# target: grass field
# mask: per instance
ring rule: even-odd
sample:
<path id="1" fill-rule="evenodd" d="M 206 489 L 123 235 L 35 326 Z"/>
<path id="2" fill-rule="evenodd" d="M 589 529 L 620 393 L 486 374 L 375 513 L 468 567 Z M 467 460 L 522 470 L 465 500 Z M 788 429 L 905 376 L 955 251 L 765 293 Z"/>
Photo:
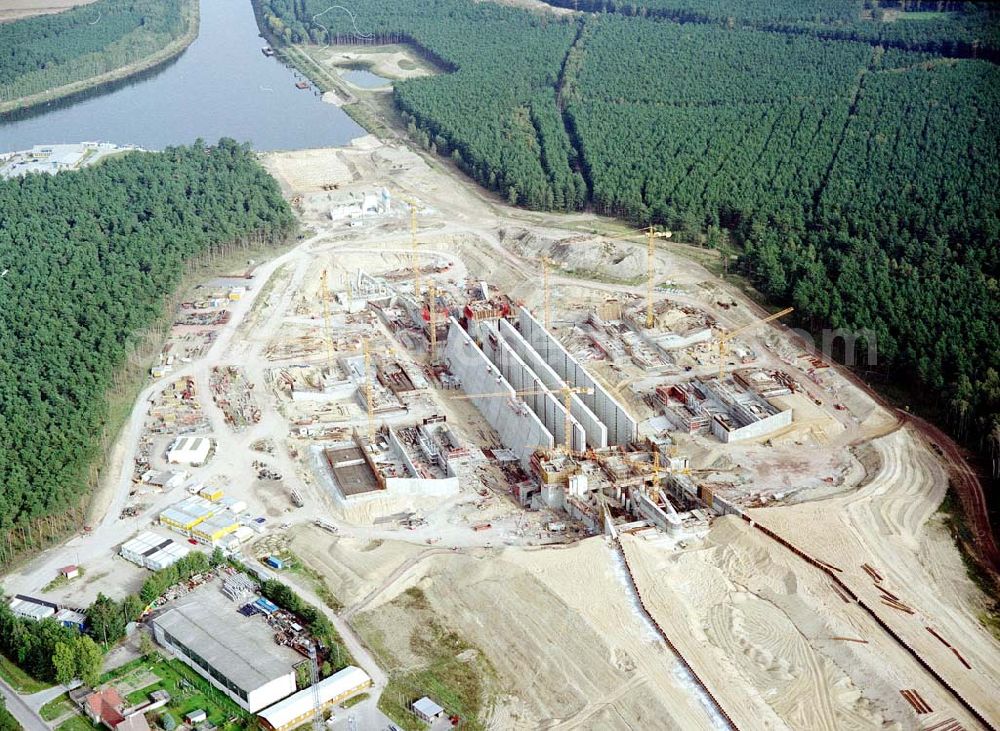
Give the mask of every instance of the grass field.
<path id="1" fill-rule="evenodd" d="M 102 728 L 93 724 L 87 719 L 81 716 L 74 716 L 61 724 L 57 727 L 57 731 L 91 731 Z"/>
<path id="2" fill-rule="evenodd" d="M 19 692 L 29 694 L 41 691 L 51 687 L 51 684 L 36 680 L 30 676 L 4 655 L 0 654 L 0 676 L 10 685 Z"/>
<path id="3" fill-rule="evenodd" d="M 378 707 L 405 731 L 422 731 L 427 726 L 410 711 L 410 703 L 424 695 L 428 695 L 445 708 L 448 713 L 458 715 L 462 720 L 462 728 L 472 731 L 484 728 L 480 720 L 487 695 L 486 687 L 494 675 L 494 670 L 479 651 L 462 637 L 438 623 L 422 590 L 414 586 L 392 601 L 420 617 L 416 623 L 421 629 L 408 637 L 409 650 L 421 660 L 419 668 L 402 667 L 391 645 L 400 638 L 390 639 L 384 629 L 378 626 L 378 611 L 359 616 L 356 626 L 382 666 L 389 671 L 389 681 L 378 702 Z"/>
<path id="4" fill-rule="evenodd" d="M 202 709 L 208 714 L 208 722 L 222 731 L 238 731 L 249 727 L 253 720 L 252 714 L 248 714 L 202 677 L 178 660 L 160 659 L 134 661 L 107 675 L 104 680 L 113 679 L 125 684 L 149 672 L 159 680 L 125 695 L 127 705 L 135 705 L 146 700 L 153 691 L 166 690 L 171 696 L 171 700 L 163 709 L 178 722 L 185 714 L 196 709 Z"/>
<path id="5" fill-rule="evenodd" d="M 7 22 L 35 15 L 56 13 L 78 5 L 87 5 L 95 0 L 4 0 L 0 5 L 0 22 Z"/>
<path id="6" fill-rule="evenodd" d="M 51 721 L 65 714 L 74 710 L 74 706 L 69 699 L 67 694 L 64 694 L 44 705 L 40 710 L 40 714 L 44 720 Z"/>

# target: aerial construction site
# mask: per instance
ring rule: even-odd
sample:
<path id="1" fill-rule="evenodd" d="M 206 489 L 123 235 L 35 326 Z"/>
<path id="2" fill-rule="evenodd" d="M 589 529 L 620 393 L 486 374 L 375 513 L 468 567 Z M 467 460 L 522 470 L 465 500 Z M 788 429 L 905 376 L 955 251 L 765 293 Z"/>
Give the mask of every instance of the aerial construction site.
<path id="1" fill-rule="evenodd" d="M 986 599 L 966 573 L 940 508 L 953 468 L 937 444 L 783 323 L 788 311 L 768 313 L 714 272 L 718 253 L 674 241 L 667 231 L 634 231 L 597 216 L 541 214 L 511 209 L 407 148 L 368 137 L 346 148 L 267 154 L 265 162 L 302 218 L 303 240 L 270 260 L 245 262 L 188 293 L 115 453 L 111 471 L 93 510 L 93 531 L 9 577 L 9 590 L 36 593 L 73 551 L 94 580 L 53 590 L 51 600 L 80 606 L 98 591 L 120 596 L 141 584 L 146 568 L 118 558 L 119 546 L 142 532 L 220 548 L 265 572 L 284 571 L 304 596 L 323 606 L 374 685 L 370 704 L 389 714 L 414 702 L 428 673 L 448 692 L 434 701 L 483 728 L 983 729 L 1000 725 L 996 692 L 1000 645 L 979 618 Z"/>

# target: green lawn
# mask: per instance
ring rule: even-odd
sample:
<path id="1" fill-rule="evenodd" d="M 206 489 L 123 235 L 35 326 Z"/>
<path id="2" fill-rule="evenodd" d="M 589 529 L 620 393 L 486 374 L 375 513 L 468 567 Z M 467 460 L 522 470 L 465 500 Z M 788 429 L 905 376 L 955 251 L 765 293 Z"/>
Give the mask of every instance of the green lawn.
<path id="1" fill-rule="evenodd" d="M 64 694 L 44 705 L 40 710 L 40 714 L 44 720 L 51 721 L 70 711 L 73 711 L 75 707 L 69 699 L 68 694 Z"/>
<path id="2" fill-rule="evenodd" d="M 50 688 L 51 684 L 36 680 L 19 667 L 11 660 L 2 654 L 0 654 L 0 676 L 10 685 L 19 692 L 29 694 Z"/>
<path id="3" fill-rule="evenodd" d="M 131 672 L 150 672 L 160 679 L 156 682 L 126 695 L 127 704 L 136 704 L 145 700 L 155 690 L 166 690 L 171 696 L 171 700 L 164 709 L 177 720 L 192 710 L 203 709 L 208 715 L 208 721 L 223 731 L 238 731 L 253 727 L 253 716 L 240 709 L 234 702 L 179 660 L 157 660 L 132 662 L 120 669 L 115 678 L 123 678 Z"/>
<path id="4" fill-rule="evenodd" d="M 95 729 L 100 729 L 101 727 L 94 725 L 87 719 L 81 716 L 74 716 L 58 726 L 56 731 L 92 731 Z"/>

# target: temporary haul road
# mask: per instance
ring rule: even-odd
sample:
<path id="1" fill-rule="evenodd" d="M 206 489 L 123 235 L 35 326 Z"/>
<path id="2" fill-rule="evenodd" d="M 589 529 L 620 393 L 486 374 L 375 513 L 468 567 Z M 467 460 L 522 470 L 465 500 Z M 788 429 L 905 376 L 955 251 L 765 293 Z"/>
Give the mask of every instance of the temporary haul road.
<path id="1" fill-rule="evenodd" d="M 491 727 L 718 728 L 721 722 L 660 642 L 651 639 L 615 556 L 597 537 L 560 550 L 528 547 L 529 537 L 469 530 L 468 516 L 456 517 L 462 499 L 448 499 L 423 513 L 429 523 L 410 531 L 345 518 L 283 448 L 289 425 L 266 384 L 267 371 L 285 362 L 263 357 L 268 346 L 291 328 L 317 328 L 315 312 L 295 310 L 315 294 L 317 268 L 383 260 L 384 269 L 409 259 L 409 231 L 398 222 L 378 223 L 357 233 L 328 219 L 333 193 L 321 192 L 319 182 L 368 187 L 385 184 L 419 198 L 428 210 L 421 219 L 422 254 L 453 265 L 441 278 L 489 282 L 539 307 L 538 267 L 529 253 L 513 251 L 504 227 L 517 227 L 536 238 L 572 237 L 609 223 L 595 217 L 546 215 L 509 209 L 407 150 L 366 140 L 346 149 L 267 155 L 289 198 L 304 194 L 303 221 L 319 233 L 257 269 L 252 286 L 241 300 L 227 304 L 232 316 L 205 354 L 144 388 L 114 448 L 108 478 L 95 498 L 93 530 L 47 552 L 3 580 L 8 593 L 38 593 L 65 563 L 103 564 L 136 529 L 150 522 L 177 494 L 153 495 L 136 518 L 118 519 L 132 488 L 133 466 L 150 406 L 171 383 L 190 376 L 220 449 L 211 463 L 235 483 L 252 482 L 252 442 L 266 436 L 280 443 L 266 458 L 307 501 L 307 509 L 282 513 L 291 525 L 296 554 L 320 573 L 348 608 L 340 614 L 327 610 L 311 584 L 286 572 L 281 577 L 327 614 L 361 667 L 376 681 L 372 698 L 351 710 L 375 725 L 384 722 L 374 704 L 389 679 L 367 648 L 373 628 L 390 640 L 399 627 L 378 625 L 383 612 L 397 624 L 406 619 L 396 600 L 407 587 L 420 586 L 444 628 L 459 630 L 496 667 L 501 695 L 490 712 Z M 876 627 L 855 604 L 845 602 L 820 571 L 764 533 L 735 518 L 722 518 L 686 547 L 625 535 L 621 544 L 644 609 L 740 729 L 753 729 L 755 718 L 770 718 L 775 728 L 878 728 L 885 722 L 917 722 L 899 689 L 917 688 L 939 715 L 959 705 L 918 661 L 922 658 L 983 712 L 987 725 L 999 715 L 988 686 L 1000 664 L 1000 646 L 980 627 L 969 599 L 975 597 L 951 541 L 931 526 L 946 483 L 934 454 L 871 393 L 855 390 L 858 412 L 826 410 L 840 430 L 828 443 L 807 448 L 843 455 L 854 471 L 822 500 L 751 511 L 754 520 L 811 556 L 838 565 L 842 578 L 909 647 Z M 755 305 L 669 249 L 657 250 L 658 264 L 684 292 L 670 291 L 670 299 L 705 310 L 729 329 L 754 321 Z M 212 367 L 236 364 L 244 369 L 262 409 L 260 424 L 235 434 L 209 396 Z M 584 279 L 552 272 L 553 302 L 565 315 L 610 295 L 644 294 L 645 286 Z M 767 367 L 782 368 L 815 400 L 822 394 L 816 383 L 758 341 L 793 335 L 780 327 L 758 330 L 751 341 Z M 733 447 L 727 457 L 747 465 L 778 463 L 803 447 Z M 866 480 L 848 447 L 873 443 L 880 461 Z M 951 642 L 975 671 L 958 668 L 953 652 L 924 629 L 921 620 Z M 301 525 L 322 514 L 339 528 L 337 537 Z M 534 657 L 533 681 L 510 664 L 518 657 Z M 881 591 L 916 609 L 913 616 L 880 602 Z M 115 590 L 88 570 L 88 592 Z M 950 441 L 933 436 L 947 458 L 961 457 Z M 723 293 L 743 306 L 723 311 L 714 304 Z M 875 565 L 885 580 L 875 587 L 862 564 Z M 518 509 L 505 499 L 491 509 L 505 516 Z M 406 634 L 396 637 L 401 658 L 409 653 Z M 617 242 L 641 253 L 644 243 Z M 977 723 L 955 710 L 971 730 Z M 695 369 L 709 376 L 715 365 Z"/>

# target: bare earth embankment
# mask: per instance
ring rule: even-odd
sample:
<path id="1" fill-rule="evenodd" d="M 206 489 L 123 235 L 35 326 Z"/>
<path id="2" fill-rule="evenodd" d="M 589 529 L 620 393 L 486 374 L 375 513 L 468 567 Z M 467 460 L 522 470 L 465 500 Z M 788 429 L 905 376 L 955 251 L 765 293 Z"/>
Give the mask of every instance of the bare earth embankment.
<path id="1" fill-rule="evenodd" d="M 679 554 L 652 542 L 625 535 L 622 542 L 643 597 L 657 620 L 741 728 L 790 728 L 831 729 L 923 728 L 953 717 L 967 729 L 982 727 L 960 702 L 861 606 L 833 587 L 828 575 L 743 520 L 731 516 L 716 520 L 705 542 Z M 752 518 L 810 555 L 839 569 L 836 576 L 985 718 L 995 723 L 1000 716 L 991 675 L 1000 662 L 1000 646 L 978 621 L 973 610 L 981 596 L 966 575 L 960 557 L 936 512 L 948 484 L 943 470 L 931 452 L 907 429 L 872 442 L 881 462 L 863 487 L 835 498 L 792 506 L 751 511 Z M 915 689 L 933 711 L 918 716 L 899 691 Z M 877 583 L 864 564 L 881 577 Z"/>
<path id="2" fill-rule="evenodd" d="M 291 546 L 302 559 L 326 577 L 334 593 L 351 609 L 361 609 L 352 619 L 361 635 L 394 660 L 390 671 L 405 672 L 420 666 L 421 658 L 410 649 L 426 626 L 408 604 L 405 590 L 418 586 L 436 621 L 477 648 L 496 675 L 487 679 L 489 727 L 497 729 L 651 728 L 695 730 L 715 727 L 691 686 L 677 675 L 677 662 L 629 601 L 624 576 L 613 550 L 599 537 L 558 550 L 451 551 L 425 548 L 392 541 L 362 544 L 309 529 L 297 534 Z"/>
<path id="3" fill-rule="evenodd" d="M 5 0 L 0 7 L 0 23 L 13 21 L 19 19 L 36 15 L 57 13 L 76 6 L 88 5 L 96 0 Z"/>

